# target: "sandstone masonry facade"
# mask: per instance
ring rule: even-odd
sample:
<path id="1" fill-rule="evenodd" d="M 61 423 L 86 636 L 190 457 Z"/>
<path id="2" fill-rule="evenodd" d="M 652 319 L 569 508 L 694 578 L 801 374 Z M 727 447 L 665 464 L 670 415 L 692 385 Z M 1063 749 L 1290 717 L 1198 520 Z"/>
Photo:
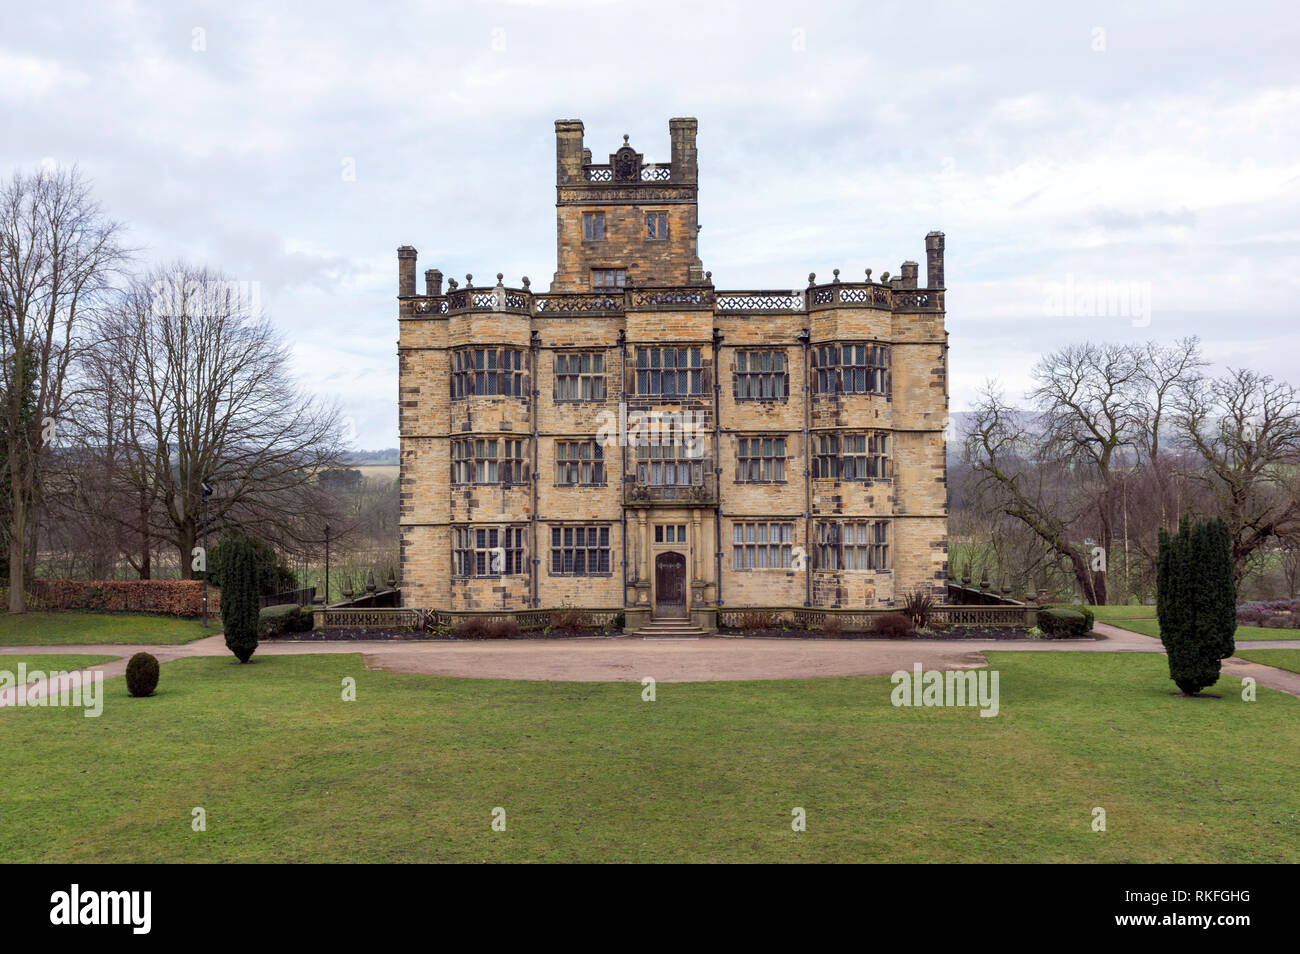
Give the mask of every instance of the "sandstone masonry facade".
<path id="1" fill-rule="evenodd" d="M 948 411 L 942 232 L 926 235 L 926 286 L 918 287 L 918 263 L 904 261 L 898 277 L 818 283 L 812 275 L 805 290 L 718 291 L 698 259 L 696 120 L 672 119 L 670 164 L 648 164 L 627 142 L 604 163 L 593 163 L 578 120 L 557 121 L 557 269 L 548 292 L 519 287 L 460 284 L 431 269 L 417 293 L 415 249 L 399 248 L 399 321 L 402 593 L 404 606 L 453 610 L 518 610 L 564 606 L 624 609 L 629 630 L 656 618 L 689 618 L 708 630 L 718 607 L 887 607 L 918 587 L 942 599 L 947 571 L 945 430 Z"/>

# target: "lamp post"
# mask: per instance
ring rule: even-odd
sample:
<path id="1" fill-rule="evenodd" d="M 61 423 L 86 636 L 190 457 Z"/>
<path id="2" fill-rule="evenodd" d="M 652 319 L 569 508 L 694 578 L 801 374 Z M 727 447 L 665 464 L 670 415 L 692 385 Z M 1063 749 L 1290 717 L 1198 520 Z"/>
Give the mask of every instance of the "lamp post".
<path id="1" fill-rule="evenodd" d="M 210 485 L 205 482 L 201 482 L 200 524 L 201 528 L 201 544 L 203 551 L 204 564 L 202 604 L 202 624 L 205 629 L 208 625 L 208 574 L 206 536 L 206 501 L 213 491 Z"/>
<path id="2" fill-rule="evenodd" d="M 324 605 L 328 608 L 329 584 L 330 548 L 330 536 L 331 528 L 327 523 L 324 528 L 325 534 L 325 570 L 324 593 Z"/>

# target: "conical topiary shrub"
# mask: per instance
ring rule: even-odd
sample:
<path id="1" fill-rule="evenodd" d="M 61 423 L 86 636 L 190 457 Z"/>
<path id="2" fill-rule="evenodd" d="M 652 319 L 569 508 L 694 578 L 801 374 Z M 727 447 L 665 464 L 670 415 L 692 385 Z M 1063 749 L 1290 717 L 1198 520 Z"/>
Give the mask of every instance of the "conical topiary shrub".
<path id="1" fill-rule="evenodd" d="M 241 663 L 247 663 L 257 648 L 260 610 L 257 558 L 254 544 L 246 537 L 238 535 L 223 540 L 224 555 L 222 573 L 221 610 L 226 645 Z"/>
<path id="2" fill-rule="evenodd" d="M 1161 638 L 1167 653 L 1171 678 L 1186 695 L 1194 695 L 1218 681 L 1222 661 L 1235 651 L 1236 593 L 1229 530 L 1221 519 L 1193 525 L 1183 518 L 1175 535 L 1160 530 L 1157 572 L 1157 609 Z"/>

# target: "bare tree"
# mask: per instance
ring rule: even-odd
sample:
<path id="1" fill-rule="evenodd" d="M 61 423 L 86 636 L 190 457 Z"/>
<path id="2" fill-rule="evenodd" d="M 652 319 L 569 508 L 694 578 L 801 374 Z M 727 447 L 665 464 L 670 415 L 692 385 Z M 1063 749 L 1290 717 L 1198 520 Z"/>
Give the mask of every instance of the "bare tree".
<path id="1" fill-rule="evenodd" d="M 1160 526 L 1169 527 L 1166 505 L 1171 475 L 1170 464 L 1175 460 L 1163 453 L 1162 441 L 1171 424 L 1170 416 L 1176 412 L 1176 404 L 1179 394 L 1198 379 L 1207 363 L 1201 355 L 1199 338 L 1194 336 L 1181 339 L 1170 347 L 1148 341 L 1138 357 L 1137 376 L 1144 388 L 1134 404 L 1138 422 L 1136 446 L 1140 464 L 1154 479 L 1154 488 L 1159 509 Z"/>
<path id="2" fill-rule="evenodd" d="M 1087 555 L 1077 543 L 1077 530 L 1091 499 L 1080 508 L 1065 478 L 1070 464 L 1049 452 L 1040 432 L 1030 424 L 1030 415 L 1008 405 L 995 385 L 988 382 L 977 400 L 963 445 L 964 462 L 972 469 L 979 489 L 987 495 L 995 510 L 1020 521 L 1061 561 L 1069 567 L 1080 590 L 1094 603 L 1105 601 L 1104 576 L 1100 593 Z"/>
<path id="3" fill-rule="evenodd" d="M 335 406 L 325 406 L 297 386 L 290 373 L 288 348 L 248 295 L 249 287 L 208 269 L 182 263 L 135 280 L 102 330 L 105 349 L 116 368 L 116 380 L 133 382 L 122 394 L 123 461 L 117 477 L 139 508 L 131 520 L 141 540 L 141 556 L 146 560 L 151 541 L 165 540 L 178 551 L 182 576 L 192 576 L 190 554 L 202 534 L 243 528 L 280 545 L 310 543 L 321 535 L 320 525 L 331 517 L 332 500 L 316 479 L 323 470 L 336 466 L 341 452 L 339 414 Z M 215 489 L 209 500 L 202 496 L 205 483 Z"/>
<path id="4" fill-rule="evenodd" d="M 100 304 L 125 253 L 119 243 L 120 226 L 105 217 L 76 168 L 16 173 L 0 192 L 0 355 L 3 359 L 3 404 L 0 408 L 9 481 L 9 612 L 24 613 L 28 566 L 35 562 L 29 539 L 31 508 L 41 486 L 43 451 L 59 425 L 69 368 L 80 345 L 78 335 L 85 318 Z M 31 391 L 31 407 L 24 397 Z"/>
<path id="5" fill-rule="evenodd" d="M 1294 386 L 1248 369 L 1237 369 L 1213 379 L 1195 379 L 1181 389 L 1175 421 L 1181 439 L 1202 459 L 1202 465 L 1190 476 L 1209 490 L 1215 511 L 1227 522 L 1232 539 L 1235 573 L 1239 583 L 1252 561 L 1271 540 L 1293 538 L 1300 530 L 1300 480 L 1296 480 L 1300 459 L 1300 396 Z"/>
<path id="6" fill-rule="evenodd" d="M 1040 412 L 1044 449 L 1051 459 L 1068 463 L 1076 478 L 1075 485 L 1091 509 L 1100 545 L 1107 556 L 1112 552 L 1116 533 L 1117 478 L 1124 462 L 1122 452 L 1136 442 L 1140 424 L 1138 393 L 1141 387 L 1138 353 L 1132 346 L 1084 342 L 1044 356 L 1034 368 L 1035 387 L 1029 395 Z M 1091 570 L 1083 592 L 1092 602 L 1106 603 L 1109 580 L 1106 569 Z"/>

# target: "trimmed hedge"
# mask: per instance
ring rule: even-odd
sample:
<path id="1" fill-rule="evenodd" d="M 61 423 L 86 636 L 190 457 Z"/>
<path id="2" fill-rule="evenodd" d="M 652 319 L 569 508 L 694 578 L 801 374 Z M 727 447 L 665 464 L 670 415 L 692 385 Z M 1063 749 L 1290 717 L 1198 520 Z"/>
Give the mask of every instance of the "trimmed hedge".
<path id="1" fill-rule="evenodd" d="M 286 604 L 262 608 L 259 614 L 259 633 L 263 636 L 273 637 L 287 633 L 309 631 L 312 627 L 313 610 L 294 604 Z"/>
<path id="2" fill-rule="evenodd" d="M 1038 625 L 1045 635 L 1061 637 L 1083 636 L 1091 632 L 1095 618 L 1092 611 L 1082 606 L 1045 607 L 1038 612 Z"/>
<path id="3" fill-rule="evenodd" d="M 39 579 L 29 582 L 28 589 L 30 608 L 37 610 L 80 610 L 157 613 L 182 617 L 198 617 L 202 615 L 203 582 L 199 580 L 136 580 L 114 581 L 50 580 Z M 208 612 L 210 617 L 219 617 L 220 591 L 210 585 L 208 589 Z M 0 599 L 7 600 L 8 588 L 0 589 Z"/>

